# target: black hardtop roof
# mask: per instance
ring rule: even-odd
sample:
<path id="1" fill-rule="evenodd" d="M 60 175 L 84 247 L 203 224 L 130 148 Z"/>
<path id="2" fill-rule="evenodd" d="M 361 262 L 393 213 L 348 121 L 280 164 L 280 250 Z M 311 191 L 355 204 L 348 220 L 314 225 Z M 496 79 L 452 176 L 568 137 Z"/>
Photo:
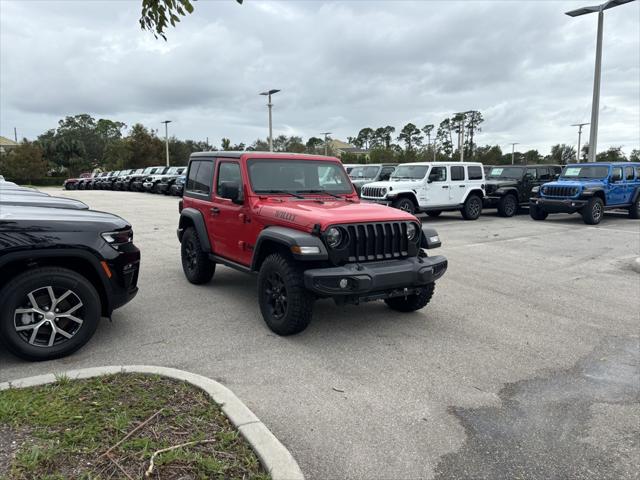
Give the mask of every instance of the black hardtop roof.
<path id="1" fill-rule="evenodd" d="M 258 157 L 279 158 L 287 159 L 292 157 L 297 158 L 314 158 L 319 159 L 323 158 L 332 160 L 336 160 L 336 157 L 319 155 L 288 152 L 275 152 L 253 151 L 210 151 L 208 152 L 195 152 L 191 154 L 190 158 L 213 157 L 239 158 L 244 155 L 250 157 Z"/>

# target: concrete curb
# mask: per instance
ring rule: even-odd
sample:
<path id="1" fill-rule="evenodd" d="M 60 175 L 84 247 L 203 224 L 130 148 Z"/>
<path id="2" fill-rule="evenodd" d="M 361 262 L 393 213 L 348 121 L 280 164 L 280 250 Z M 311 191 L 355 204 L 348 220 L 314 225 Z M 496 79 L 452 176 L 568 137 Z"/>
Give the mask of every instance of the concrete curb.
<path id="1" fill-rule="evenodd" d="M 176 369 L 164 367 L 140 365 L 130 366 L 109 366 L 88 368 L 63 372 L 56 374 L 47 374 L 0 383 L 0 391 L 12 388 L 22 388 L 53 383 L 60 376 L 64 375 L 71 379 L 83 379 L 118 373 L 134 373 L 155 374 L 187 382 L 203 390 L 217 403 L 228 418 L 238 429 L 254 450 L 264 467 L 275 480 L 304 480 L 304 476 L 297 463 L 289 451 L 238 397 L 227 388 L 215 381 L 203 376 Z"/>
<path id="2" fill-rule="evenodd" d="M 640 273 L 640 257 L 637 258 L 636 258 L 631 262 L 631 266 L 634 271 L 638 273 Z"/>

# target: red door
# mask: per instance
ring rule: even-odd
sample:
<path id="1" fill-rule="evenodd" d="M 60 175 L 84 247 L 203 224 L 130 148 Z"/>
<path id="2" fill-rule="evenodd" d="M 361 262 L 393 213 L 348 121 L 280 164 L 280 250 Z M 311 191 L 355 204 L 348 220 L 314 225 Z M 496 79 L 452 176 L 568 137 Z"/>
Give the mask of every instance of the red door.
<path id="1" fill-rule="evenodd" d="M 219 159 L 216 168 L 217 169 L 214 195 L 212 199 L 212 229 L 210 233 L 213 237 L 215 248 L 215 254 L 243 265 L 250 265 L 253 252 L 252 247 L 250 217 L 246 201 L 241 204 L 235 203 L 230 199 L 220 196 L 220 186 L 225 183 L 238 185 L 240 192 L 243 192 L 243 181 L 239 162 L 234 160 Z"/>

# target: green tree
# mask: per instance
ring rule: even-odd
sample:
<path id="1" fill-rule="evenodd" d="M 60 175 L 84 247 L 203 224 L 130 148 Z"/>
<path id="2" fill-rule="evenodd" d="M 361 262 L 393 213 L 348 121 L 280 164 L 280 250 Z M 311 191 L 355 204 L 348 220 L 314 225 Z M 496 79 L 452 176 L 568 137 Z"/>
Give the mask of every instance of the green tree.
<path id="1" fill-rule="evenodd" d="M 24 139 L 21 143 L 10 152 L 2 157 L 2 162 L 0 165 L 0 174 L 4 175 L 7 180 L 17 181 L 30 184 L 35 180 L 42 178 L 47 174 L 47 162 L 44 158 L 42 148 L 36 143 Z"/>
<path id="2" fill-rule="evenodd" d="M 640 162 L 640 150 L 636 149 L 633 149 L 630 154 L 629 159 L 630 162 Z"/>
<path id="3" fill-rule="evenodd" d="M 451 158 L 453 151 L 453 146 L 451 128 L 452 128 L 450 119 L 447 118 L 440 123 L 438 127 L 436 138 L 437 144 L 437 152 L 442 151 L 446 158 Z"/>
<path id="4" fill-rule="evenodd" d="M 139 168 L 156 165 L 164 163 L 165 153 L 165 149 L 164 142 L 159 139 L 154 131 L 148 129 L 141 124 L 135 124 L 131 129 L 126 139 L 127 145 L 131 153 L 130 163 L 129 168 Z"/>
<path id="5" fill-rule="evenodd" d="M 228 138 L 222 138 L 221 141 L 221 147 L 223 151 L 228 151 L 232 150 L 231 145 L 231 140 Z"/>
<path id="6" fill-rule="evenodd" d="M 535 164 L 540 163 L 542 157 L 537 150 L 533 149 L 528 151 L 523 154 L 523 159 L 525 164 Z"/>
<path id="7" fill-rule="evenodd" d="M 628 160 L 622 151 L 622 146 L 618 147 L 610 147 L 607 151 L 598 153 L 595 160 L 602 162 L 623 162 Z"/>
<path id="8" fill-rule="evenodd" d="M 572 146 L 564 144 L 558 144 L 551 147 L 550 158 L 552 163 L 564 165 L 571 162 L 574 162 L 576 158 L 576 151 Z"/>
<path id="9" fill-rule="evenodd" d="M 416 147 L 420 146 L 422 142 L 422 138 L 421 131 L 412 123 L 407 123 L 403 128 L 397 138 L 399 142 L 400 141 L 405 143 L 405 152 L 412 152 Z"/>
<path id="10" fill-rule="evenodd" d="M 324 143 L 322 139 L 317 137 L 311 137 L 307 140 L 306 145 L 306 149 L 307 153 L 312 154 L 318 154 L 321 150 L 323 146 L 323 142 Z"/>
<path id="11" fill-rule="evenodd" d="M 486 165 L 497 165 L 502 163 L 503 153 L 499 145 L 491 146 L 487 145 L 483 147 L 478 147 L 476 150 L 476 160 Z"/>
<path id="12" fill-rule="evenodd" d="M 398 163 L 398 157 L 396 153 L 390 148 L 385 148 L 375 147 L 369 151 L 369 163 Z"/>
<path id="13" fill-rule="evenodd" d="M 354 145 L 365 150 L 369 150 L 371 142 L 374 137 L 374 132 L 372 128 L 367 127 L 360 130 L 355 140 Z"/>
<path id="14" fill-rule="evenodd" d="M 467 151 L 469 152 L 471 157 L 473 157 L 475 153 L 475 146 L 474 139 L 476 133 L 481 131 L 480 124 L 484 122 L 484 119 L 480 111 L 473 110 L 466 113 L 465 118 L 465 122 L 466 136 L 465 143 Z M 465 151 L 465 158 L 467 154 Z"/>
<path id="15" fill-rule="evenodd" d="M 106 170 L 123 170 L 131 167 L 131 161 L 133 154 L 126 139 L 118 139 L 110 142 L 105 148 L 103 165 Z"/>

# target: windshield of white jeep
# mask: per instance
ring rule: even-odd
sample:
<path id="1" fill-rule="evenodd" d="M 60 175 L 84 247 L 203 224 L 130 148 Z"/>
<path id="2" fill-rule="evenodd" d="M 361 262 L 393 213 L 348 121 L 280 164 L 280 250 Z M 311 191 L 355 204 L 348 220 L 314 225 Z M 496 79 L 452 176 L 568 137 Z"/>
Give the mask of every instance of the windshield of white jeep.
<path id="1" fill-rule="evenodd" d="M 184 167 L 172 167 L 167 170 L 166 175 L 174 175 L 181 174 L 184 169 Z"/>
<path id="2" fill-rule="evenodd" d="M 398 179 L 413 179 L 415 180 L 424 178 L 429 167 L 424 165 L 400 165 L 390 177 L 391 180 Z"/>
<path id="3" fill-rule="evenodd" d="M 566 166 L 562 172 L 560 178 L 568 180 L 579 179 L 602 179 L 608 177 L 609 168 L 606 166 Z"/>
<path id="4" fill-rule="evenodd" d="M 493 167 L 487 176 L 487 178 L 499 178 L 520 179 L 523 175 L 524 169 L 520 167 Z"/>
<path id="5" fill-rule="evenodd" d="M 298 194 L 327 192 L 333 194 L 349 194 L 353 192 L 352 185 L 341 165 L 333 162 L 325 161 L 303 160 L 257 159 L 252 159 L 247 162 L 249 177 L 253 191 L 257 193 L 294 193 Z"/>
<path id="6" fill-rule="evenodd" d="M 349 172 L 349 176 L 354 180 L 372 180 L 376 178 L 379 172 L 381 167 L 378 165 L 374 165 L 372 166 L 367 166 L 355 167 Z"/>

